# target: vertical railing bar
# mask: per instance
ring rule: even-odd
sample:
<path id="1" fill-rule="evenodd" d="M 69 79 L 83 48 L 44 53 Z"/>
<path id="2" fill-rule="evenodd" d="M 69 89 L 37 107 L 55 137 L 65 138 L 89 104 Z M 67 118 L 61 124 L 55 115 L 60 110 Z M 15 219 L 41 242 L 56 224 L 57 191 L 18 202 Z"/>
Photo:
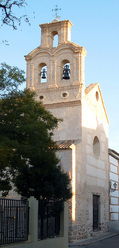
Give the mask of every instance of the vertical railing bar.
<path id="1" fill-rule="evenodd" d="M 12 244 L 14 240 L 13 239 L 14 230 L 13 229 L 13 201 L 11 201 L 10 208 L 10 233 L 11 239 L 10 237 L 10 241 Z"/>
<path id="2" fill-rule="evenodd" d="M 2 242 L 3 234 L 2 231 L 3 233 L 2 226 L 3 228 L 2 221 L 3 213 L 2 204 L 2 200 L 0 198 L 0 202 L 1 212 L 1 240 L 0 245 Z"/>
<path id="3" fill-rule="evenodd" d="M 11 231 L 11 204 L 10 202 L 9 211 L 9 230 L 10 228 L 9 233 L 9 242 L 11 242 L 12 237 L 11 233 L 10 229 Z"/>
<path id="4" fill-rule="evenodd" d="M 28 235 L 29 217 L 29 207 L 27 199 L 26 201 L 10 199 L 6 199 L 0 198 L 0 245 L 2 245 L 12 243 L 19 241 L 23 241 L 28 239 Z"/>
<path id="5" fill-rule="evenodd" d="M 4 237 L 5 243 L 7 240 L 7 201 L 5 199 L 4 201 L 5 205 L 4 203 L 5 211 L 5 230 Z"/>
<path id="6" fill-rule="evenodd" d="M 30 208 L 28 204 L 28 200 L 27 202 L 27 238 L 28 240 L 29 230 L 29 216 Z"/>
<path id="7" fill-rule="evenodd" d="M 4 228 L 3 221 L 2 222 L 2 241 L 4 245 Z M 4 220 L 4 214 L 5 216 L 4 209 L 4 203 L 3 199 L 1 199 L 3 212 L 3 218 Z"/>
<path id="8" fill-rule="evenodd" d="M 18 214 L 20 202 L 16 202 L 16 212 L 15 225 L 15 240 L 18 240 L 19 241 L 18 231 L 19 219 L 19 215 Z"/>
<path id="9" fill-rule="evenodd" d="M 4 200 L 2 198 L 3 211 L 3 219 L 5 219 L 5 211 Z M 4 243 L 4 226 L 2 222 L 3 228 L 3 245 Z"/>
<path id="10" fill-rule="evenodd" d="M 16 231 L 17 228 L 18 219 L 17 221 L 18 216 L 18 208 L 19 202 L 15 201 L 15 220 L 14 224 L 15 228 L 15 241 L 17 241 L 17 229 Z"/>
<path id="11" fill-rule="evenodd" d="M 13 225 L 14 221 L 13 216 L 13 201 L 12 199 L 10 206 L 10 232 L 11 236 L 10 241 L 12 244 L 14 241 L 13 235 L 14 233 L 14 229 Z"/>
<path id="12" fill-rule="evenodd" d="M 49 210 L 48 212 L 49 209 L 47 205 L 46 207 L 46 216 L 47 224 L 47 228 L 46 233 L 47 231 L 47 238 L 49 236 L 48 223 L 48 218 Z"/>
<path id="13" fill-rule="evenodd" d="M 26 222 L 27 224 L 26 220 L 27 216 L 26 215 L 26 207 L 25 202 L 26 201 L 22 202 L 23 206 L 23 211 L 22 209 L 23 215 L 22 213 L 23 218 L 22 216 L 23 220 L 23 223 L 22 221 L 23 225 L 24 232 L 22 236 L 23 236 L 23 239 L 27 238 L 26 237 Z"/>
<path id="14" fill-rule="evenodd" d="M 16 232 L 16 237 L 18 241 L 20 240 L 19 233 L 19 229 L 20 223 L 19 218 L 19 214 L 21 207 L 20 208 L 21 203 L 20 205 L 21 201 L 20 200 L 17 204 L 17 219 Z"/>
<path id="15" fill-rule="evenodd" d="M 22 212 L 21 219 L 21 225 L 22 231 L 24 228 L 24 233 L 22 233 L 22 238 L 24 241 L 25 237 L 25 224 L 24 226 L 25 222 L 25 214 L 24 201 L 22 201 L 21 204 L 21 211 L 22 209 L 21 214 Z"/>
<path id="16" fill-rule="evenodd" d="M 3 203 L 2 199 L 0 199 L 1 213 L 1 245 L 3 242 L 3 222 L 2 224 L 3 220 L 3 216 L 4 212 L 3 210 L 4 208 L 3 207 Z"/>
<path id="17" fill-rule="evenodd" d="M 2 199 L 1 200 L 3 208 L 3 213 L 2 226 L 2 241 L 4 245 L 4 227 L 3 223 L 4 215 L 4 203 Z"/>
<path id="18" fill-rule="evenodd" d="M 7 200 L 9 201 L 5 200 L 6 204 L 6 218 L 7 232 L 7 243 L 11 242 L 10 241 L 10 237 L 9 224 L 9 208 L 11 207 L 10 204 L 11 206 L 9 199 Z"/>
<path id="19" fill-rule="evenodd" d="M 25 230 L 26 232 L 25 227 L 25 203 L 23 200 L 21 203 L 21 211 L 22 209 L 21 214 L 22 212 L 21 219 L 21 225 L 23 231 L 24 229 L 24 232 L 22 234 L 22 239 L 25 240 Z"/>
<path id="20" fill-rule="evenodd" d="M 12 237 L 10 230 L 11 230 L 11 203 L 10 201 L 9 212 L 9 228 L 8 226 L 9 230 L 9 243 L 11 241 Z"/>
<path id="21" fill-rule="evenodd" d="M 7 202 L 5 198 L 4 203 L 5 201 L 5 221 L 6 219 L 5 224 L 5 236 L 4 234 L 5 238 L 5 242 L 7 242 L 8 238 L 7 240 L 8 235 L 8 231 L 7 218 L 7 210 L 8 200 Z"/>

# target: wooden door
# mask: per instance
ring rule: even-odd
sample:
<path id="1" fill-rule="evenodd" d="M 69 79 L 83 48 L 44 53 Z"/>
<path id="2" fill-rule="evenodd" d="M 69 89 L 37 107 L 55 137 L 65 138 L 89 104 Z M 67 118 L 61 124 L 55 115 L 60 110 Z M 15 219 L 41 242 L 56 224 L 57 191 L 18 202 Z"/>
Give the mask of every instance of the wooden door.
<path id="1" fill-rule="evenodd" d="M 93 195 L 93 230 L 95 231 L 99 229 L 99 208 L 100 196 L 98 195 Z"/>

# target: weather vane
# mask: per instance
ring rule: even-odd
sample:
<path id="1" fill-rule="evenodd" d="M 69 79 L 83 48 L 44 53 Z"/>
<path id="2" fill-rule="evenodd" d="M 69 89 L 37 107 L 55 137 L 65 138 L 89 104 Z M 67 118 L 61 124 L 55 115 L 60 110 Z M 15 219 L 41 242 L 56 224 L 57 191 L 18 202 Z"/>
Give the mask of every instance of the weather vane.
<path id="1" fill-rule="evenodd" d="M 59 6 L 57 5 L 56 4 L 54 9 L 51 10 L 55 12 L 55 17 L 56 19 L 60 19 L 60 15 L 59 17 L 58 12 L 62 9 L 57 7 Z"/>

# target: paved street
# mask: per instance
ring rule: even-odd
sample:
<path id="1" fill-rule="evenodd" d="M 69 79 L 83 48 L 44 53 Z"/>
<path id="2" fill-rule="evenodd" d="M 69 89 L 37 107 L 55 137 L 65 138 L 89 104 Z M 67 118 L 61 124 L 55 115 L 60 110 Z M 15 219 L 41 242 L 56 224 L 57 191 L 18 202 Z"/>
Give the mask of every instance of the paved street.
<path id="1" fill-rule="evenodd" d="M 119 248 L 119 235 L 117 236 L 116 236 L 104 239 L 104 240 L 97 241 L 97 242 L 85 245 L 74 246 L 71 248 Z"/>

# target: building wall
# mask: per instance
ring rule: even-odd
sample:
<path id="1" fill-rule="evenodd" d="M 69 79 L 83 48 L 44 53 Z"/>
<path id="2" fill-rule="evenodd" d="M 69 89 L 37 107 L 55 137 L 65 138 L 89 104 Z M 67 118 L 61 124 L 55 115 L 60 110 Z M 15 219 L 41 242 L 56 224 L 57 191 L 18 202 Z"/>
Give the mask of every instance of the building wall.
<path id="1" fill-rule="evenodd" d="M 81 121 L 82 126 L 81 131 L 82 134 L 80 143 L 76 145 L 76 203 L 75 220 L 71 222 L 70 229 L 70 241 L 72 241 L 94 235 L 93 228 L 93 195 L 97 195 L 100 196 L 100 205 L 99 230 L 104 231 L 108 231 L 109 217 L 109 177 L 108 154 L 108 124 L 101 101 L 101 96 L 98 102 L 95 101 L 95 92 L 100 90 L 96 87 L 91 92 L 90 96 L 83 95 L 85 96 L 82 100 Z M 99 138 L 100 147 L 99 156 L 95 155 L 94 150 L 93 143 L 95 135 Z"/>
<path id="2" fill-rule="evenodd" d="M 115 158 L 109 154 L 109 158 L 110 174 L 110 226 L 111 230 L 116 230 L 116 231 L 118 230 L 119 232 L 119 160 Z"/>
<path id="3" fill-rule="evenodd" d="M 58 107 L 53 106 L 53 108 L 48 108 L 49 112 L 50 110 L 54 116 L 55 116 L 59 119 L 61 119 L 61 120 L 58 125 L 58 127 L 54 132 L 54 140 L 58 141 L 61 140 L 74 140 L 81 139 L 81 109 L 80 102 L 76 103 L 78 104 L 72 103 L 73 104 L 67 103 L 65 103 Z"/>
<path id="4" fill-rule="evenodd" d="M 70 177 L 72 173 L 72 152 L 71 148 L 68 149 L 64 150 L 62 149 L 57 151 L 57 157 L 59 158 L 60 162 L 60 164 L 63 170 L 65 170 L 68 174 L 69 172 Z"/>

